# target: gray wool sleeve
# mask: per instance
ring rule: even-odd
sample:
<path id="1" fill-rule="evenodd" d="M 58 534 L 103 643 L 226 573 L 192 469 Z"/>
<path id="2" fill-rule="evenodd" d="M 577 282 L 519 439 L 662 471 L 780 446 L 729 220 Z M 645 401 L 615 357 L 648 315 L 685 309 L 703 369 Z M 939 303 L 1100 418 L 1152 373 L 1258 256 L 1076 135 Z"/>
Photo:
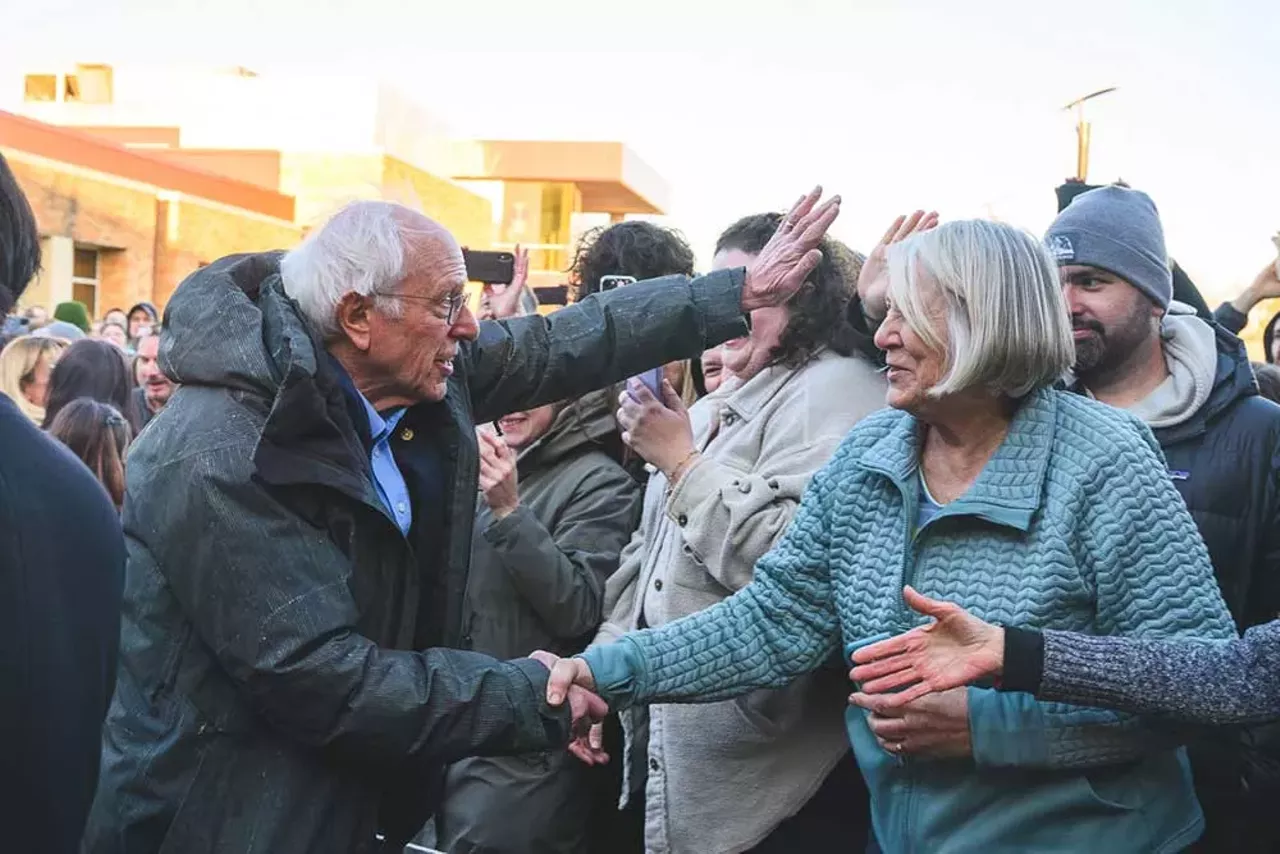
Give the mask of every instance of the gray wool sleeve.
<path id="1" fill-rule="evenodd" d="M 1218 725 L 1258 723 L 1280 719 L 1280 620 L 1249 629 L 1242 638 L 1228 641 L 1148 640 L 1120 637 L 1104 637 L 1054 631 L 1044 631 L 1044 663 L 1038 698 L 1171 718 L 1178 721 Z"/>

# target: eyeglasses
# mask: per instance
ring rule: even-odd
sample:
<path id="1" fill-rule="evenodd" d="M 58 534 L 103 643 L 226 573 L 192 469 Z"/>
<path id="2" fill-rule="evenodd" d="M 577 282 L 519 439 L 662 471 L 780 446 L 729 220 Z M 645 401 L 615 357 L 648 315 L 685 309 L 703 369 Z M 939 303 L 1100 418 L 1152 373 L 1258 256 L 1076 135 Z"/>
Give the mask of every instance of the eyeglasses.
<path id="1" fill-rule="evenodd" d="M 376 292 L 372 295 L 387 298 L 425 302 L 445 310 L 445 315 L 440 315 L 437 311 L 436 316 L 451 326 L 456 323 L 462 309 L 466 304 L 466 293 L 461 291 L 441 297 L 430 297 L 398 293 L 388 293 Z"/>

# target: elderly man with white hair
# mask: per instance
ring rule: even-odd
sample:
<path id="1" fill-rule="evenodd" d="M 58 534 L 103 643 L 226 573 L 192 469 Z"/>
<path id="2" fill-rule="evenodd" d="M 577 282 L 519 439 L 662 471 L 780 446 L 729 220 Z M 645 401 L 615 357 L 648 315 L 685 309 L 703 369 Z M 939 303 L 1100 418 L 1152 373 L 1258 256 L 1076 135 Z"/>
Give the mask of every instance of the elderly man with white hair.
<path id="1" fill-rule="evenodd" d="M 228 257 L 199 271 L 177 288 L 166 315 L 161 365 L 181 389 L 131 452 L 124 520 L 129 555 L 117 689 L 105 728 L 102 777 L 84 841 L 87 852 L 398 852 L 431 814 L 445 764 L 466 756 L 524 752 L 555 747 L 606 711 L 599 699 L 582 690 L 555 707 L 543 702 L 548 670 L 535 659 L 501 662 L 468 651 L 461 627 L 477 484 L 476 423 L 578 395 L 745 334 L 747 312 L 786 301 L 821 259 L 816 246 L 838 213 L 838 197 L 820 205 L 817 189 L 794 206 L 783 229 L 750 270 L 723 271 L 693 281 L 675 276 L 594 296 L 551 316 L 478 323 L 465 303 L 466 270 L 458 244 L 443 226 L 407 209 L 380 201 L 349 204 L 292 252 Z"/>

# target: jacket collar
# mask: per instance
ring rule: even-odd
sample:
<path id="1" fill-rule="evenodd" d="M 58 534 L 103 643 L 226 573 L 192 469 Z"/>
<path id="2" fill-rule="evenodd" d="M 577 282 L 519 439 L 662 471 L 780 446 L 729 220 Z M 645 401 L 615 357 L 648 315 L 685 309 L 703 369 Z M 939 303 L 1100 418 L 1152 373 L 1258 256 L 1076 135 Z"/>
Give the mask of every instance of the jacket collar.
<path id="1" fill-rule="evenodd" d="M 1026 533 L 1041 502 L 1056 428 L 1057 392 L 1042 388 L 1028 396 L 1016 412 L 1005 439 L 965 495 L 943 507 L 930 523 L 949 516 L 972 516 Z M 915 506 L 922 425 L 914 416 L 902 413 L 893 427 L 860 457 L 858 465 L 891 479 L 911 507 Z"/>
<path id="2" fill-rule="evenodd" d="M 747 381 L 728 390 L 722 405 L 725 411 L 731 411 L 743 421 L 750 421 L 760 414 L 773 398 L 799 373 L 798 369 L 792 368 L 782 365 L 772 365 L 764 369 Z M 822 351 L 814 359 L 839 358 L 829 351 Z"/>
<path id="3" fill-rule="evenodd" d="M 1207 431 L 1209 423 L 1221 415 L 1240 400 L 1259 394 L 1244 342 L 1215 322 L 1206 321 L 1214 328 L 1217 348 L 1217 361 L 1212 391 L 1205 402 L 1191 418 L 1177 425 L 1153 430 L 1161 444 L 1172 444 L 1202 435 Z"/>
<path id="4" fill-rule="evenodd" d="M 295 304 L 283 293 L 278 275 L 264 283 L 256 297 L 262 314 L 264 335 L 280 380 L 253 457 L 257 474 L 264 482 L 275 485 L 325 485 L 375 509 L 383 510 L 372 479 L 366 441 L 369 425 L 363 413 L 344 391 L 342 381 L 345 372 L 329 357 L 318 336 L 302 319 Z"/>
<path id="5" fill-rule="evenodd" d="M 1208 399 L 1191 418 L 1175 426 L 1152 429 L 1158 441 L 1163 447 L 1204 435 L 1210 423 L 1241 400 L 1259 394 L 1245 344 L 1236 336 L 1214 321 L 1203 320 L 1214 328 L 1217 350 L 1217 362 L 1212 390 Z M 1072 375 L 1066 379 L 1066 388 L 1071 392 L 1091 397 L 1086 387 Z"/>

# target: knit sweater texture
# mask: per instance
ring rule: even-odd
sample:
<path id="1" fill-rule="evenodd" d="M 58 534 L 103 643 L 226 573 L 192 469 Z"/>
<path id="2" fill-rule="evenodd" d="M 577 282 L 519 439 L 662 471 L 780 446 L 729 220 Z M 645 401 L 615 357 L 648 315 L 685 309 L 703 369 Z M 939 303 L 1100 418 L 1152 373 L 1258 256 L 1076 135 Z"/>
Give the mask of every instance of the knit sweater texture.
<path id="1" fill-rule="evenodd" d="M 1217 725 L 1265 723 L 1280 720 L 1280 619 L 1247 630 L 1242 638 L 1224 642 L 1167 641 L 1088 636 L 1052 631 L 1044 632 L 1043 668 L 1038 697 L 1125 710 L 1146 715 L 1164 716 L 1184 722 Z"/>
<path id="2" fill-rule="evenodd" d="M 815 477 L 784 540 L 757 564 L 753 583 L 720 604 L 657 629 L 636 632 L 585 654 L 604 697 L 618 707 L 643 702 L 706 702 L 785 683 L 869 638 L 902 632 L 923 621 L 900 598 L 905 582 L 931 597 L 953 601 L 988 621 L 1044 629 L 1163 638 L 1232 637 L 1235 632 L 1196 528 L 1170 479 L 1149 428 L 1129 414 L 1062 391 L 1040 390 L 1021 403 L 1005 440 L 969 490 L 916 531 L 921 424 L 907 412 L 889 411 L 870 416 L 851 431 L 831 462 Z M 891 757 L 878 746 L 860 709 L 846 712 L 850 740 L 871 792 L 874 830 L 884 852 L 1037 851 L 1178 851 L 1198 837 L 1203 824 L 1182 752 L 1131 715 L 1039 702 L 1028 695 L 973 688 L 967 692 L 972 758 Z"/>

